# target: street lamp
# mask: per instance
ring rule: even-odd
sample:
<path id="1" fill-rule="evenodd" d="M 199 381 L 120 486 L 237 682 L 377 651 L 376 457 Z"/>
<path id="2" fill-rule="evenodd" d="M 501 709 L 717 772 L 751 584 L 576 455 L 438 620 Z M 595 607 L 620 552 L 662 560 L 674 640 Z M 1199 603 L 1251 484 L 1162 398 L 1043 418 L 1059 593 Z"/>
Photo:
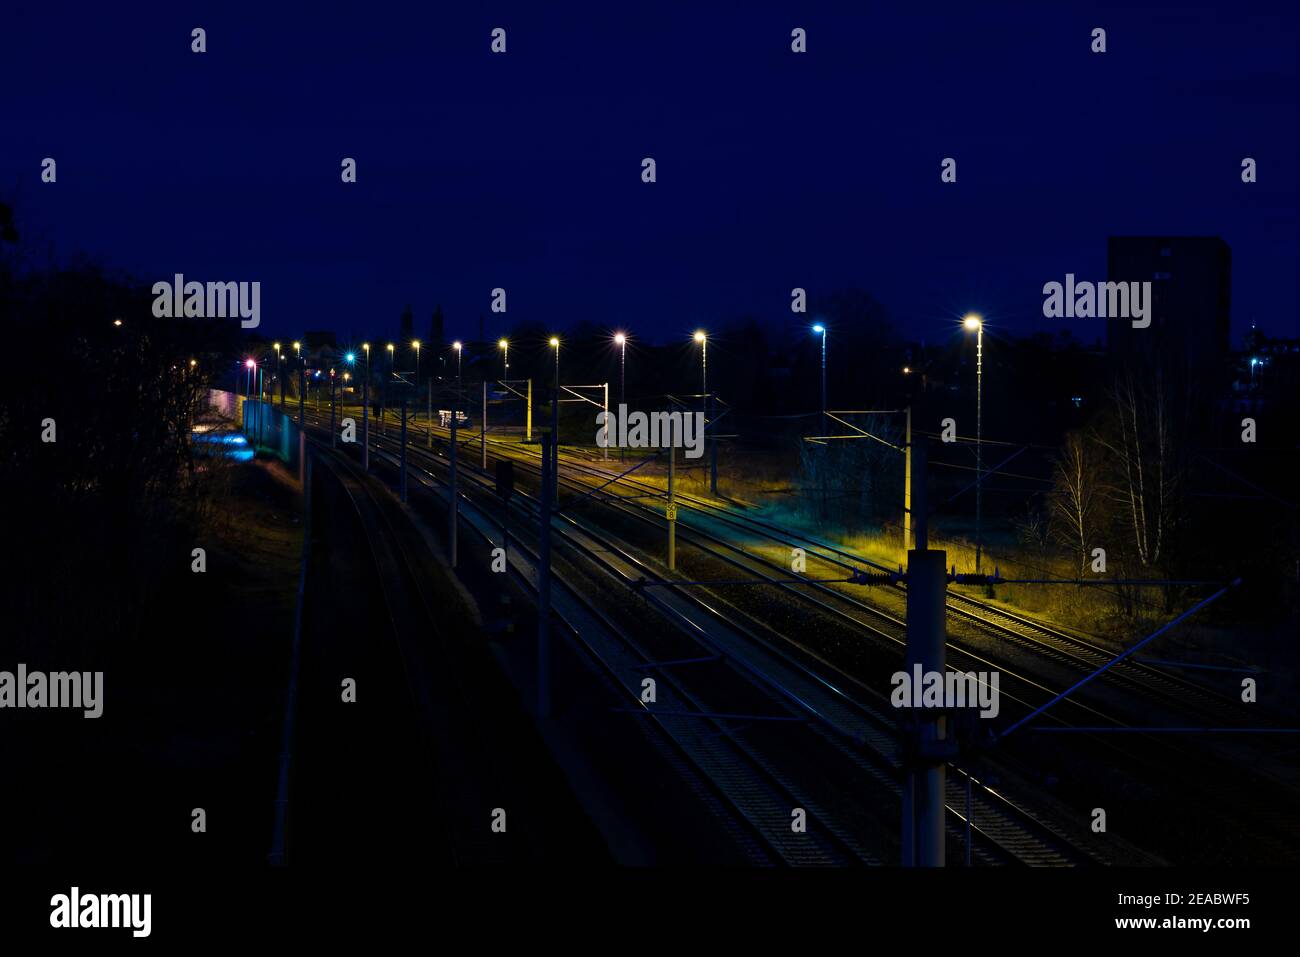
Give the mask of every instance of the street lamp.
<path id="1" fill-rule="evenodd" d="M 625 405 L 626 396 L 625 391 L 625 371 L 626 349 L 627 336 L 624 332 L 619 332 L 614 335 L 614 343 L 620 347 L 620 405 Z"/>
<path id="2" fill-rule="evenodd" d="M 975 314 L 970 314 L 963 318 L 963 325 L 966 331 L 976 332 L 977 350 L 977 390 L 976 489 L 976 559 L 975 563 L 976 573 L 980 573 L 982 548 L 981 525 L 983 473 L 982 469 L 982 318 Z"/>
<path id="3" fill-rule="evenodd" d="M 386 347 L 389 355 L 390 363 L 390 375 L 394 370 L 394 359 L 395 347 L 393 343 L 388 343 Z"/>
<path id="4" fill-rule="evenodd" d="M 461 377 L 462 365 L 463 345 L 461 341 L 457 340 L 452 343 L 453 348 L 457 354 L 457 375 L 458 383 Z"/>
<path id="5" fill-rule="evenodd" d="M 509 344 L 508 339 L 504 338 L 499 339 L 498 346 L 503 354 L 503 378 L 508 380 L 509 376 L 508 349 Z"/>
<path id="6" fill-rule="evenodd" d="M 812 331 L 821 336 L 821 405 L 823 420 L 823 429 L 828 431 L 829 425 L 827 418 L 827 330 L 823 324 L 818 323 L 812 327 Z"/>
<path id="7" fill-rule="evenodd" d="M 273 344 L 277 359 L 277 379 L 279 383 L 280 391 L 280 403 L 282 411 L 284 406 L 285 388 L 282 367 L 282 356 L 281 345 L 278 341 Z"/>
<path id="8" fill-rule="evenodd" d="M 552 454 L 556 470 L 554 474 L 558 479 L 558 451 L 559 433 L 558 408 L 560 401 L 560 341 L 558 337 L 552 336 L 549 340 L 549 344 L 555 351 L 555 363 L 554 386 L 552 402 Z M 556 502 L 558 502 L 558 486 L 554 492 Z"/>
<path id="9" fill-rule="evenodd" d="M 411 341 L 416 355 L 416 383 L 418 386 L 419 376 L 420 350 L 421 344 L 419 339 Z"/>
<path id="10" fill-rule="evenodd" d="M 694 342 L 701 344 L 702 354 L 702 392 L 707 395 L 707 335 L 703 330 L 699 330 L 694 333 Z"/>

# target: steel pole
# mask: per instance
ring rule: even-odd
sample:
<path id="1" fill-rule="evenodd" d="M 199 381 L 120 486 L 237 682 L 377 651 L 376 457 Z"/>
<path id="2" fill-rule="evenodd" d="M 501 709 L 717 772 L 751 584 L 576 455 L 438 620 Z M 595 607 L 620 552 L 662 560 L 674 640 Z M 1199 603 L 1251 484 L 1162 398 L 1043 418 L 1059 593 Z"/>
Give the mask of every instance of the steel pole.
<path id="1" fill-rule="evenodd" d="M 403 397 L 400 410 L 401 417 L 400 434 L 400 478 L 399 485 L 401 502 L 405 503 L 407 499 L 407 474 L 406 461 L 407 439 L 407 399 Z"/>
<path id="2" fill-rule="evenodd" d="M 982 554 L 982 486 L 983 482 L 982 457 L 982 321 L 977 333 L 977 437 L 976 460 L 976 545 L 975 568 L 977 575 L 980 571 Z"/>
<path id="3" fill-rule="evenodd" d="M 912 545 L 912 500 L 911 495 L 912 473 L 912 432 L 911 428 L 912 412 L 910 404 L 906 409 L 904 452 L 905 458 L 904 495 L 903 518 L 903 547 L 904 557 Z"/>
<path id="4" fill-rule="evenodd" d="M 676 513 L 675 494 L 675 458 L 676 436 L 675 420 L 670 419 L 670 427 L 668 481 L 668 503 L 666 512 L 668 539 L 668 570 L 675 570 L 676 557 L 675 538 Z"/>
<path id="5" fill-rule="evenodd" d="M 369 376 L 363 386 L 363 471 L 368 473 L 369 469 L 369 426 L 368 422 L 369 402 Z"/>
<path id="6" fill-rule="evenodd" d="M 458 509 L 457 486 L 457 423 L 461 380 L 458 367 L 456 386 L 451 403 L 449 457 L 450 468 L 449 491 L 449 546 L 451 567 L 456 568 L 458 560 Z"/>
<path id="7" fill-rule="evenodd" d="M 907 675 L 945 674 L 946 612 L 946 552 L 928 549 L 927 449 L 923 440 L 914 448 L 912 501 L 916 509 L 913 526 L 917 546 L 908 552 L 906 611 L 907 645 L 905 659 Z M 912 828 L 902 836 L 904 862 L 927 867 L 945 866 L 944 798 L 947 722 L 942 710 L 906 709 L 906 729 L 912 736 L 904 795 L 911 798 L 911 808 L 904 807 L 903 820 Z"/>
<path id="8" fill-rule="evenodd" d="M 556 450 L 553 433 L 542 435 L 542 486 L 539 504 L 540 508 L 539 564 L 538 585 L 537 710 L 539 718 L 547 718 L 550 714 L 551 573 L 551 501 L 552 463 Z"/>

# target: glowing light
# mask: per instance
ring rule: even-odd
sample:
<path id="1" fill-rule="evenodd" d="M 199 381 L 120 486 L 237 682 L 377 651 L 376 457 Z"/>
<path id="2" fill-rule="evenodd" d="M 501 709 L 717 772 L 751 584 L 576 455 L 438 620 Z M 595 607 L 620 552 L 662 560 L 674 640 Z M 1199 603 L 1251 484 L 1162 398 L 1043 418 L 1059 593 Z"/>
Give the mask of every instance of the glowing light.
<path id="1" fill-rule="evenodd" d="M 387 346 L 387 350 L 391 352 L 392 351 L 393 351 L 395 347 L 393 343 L 388 343 Z"/>
<path id="2" fill-rule="evenodd" d="M 351 352 L 346 354 L 345 359 L 348 363 L 355 363 L 355 354 Z"/>
<path id="3" fill-rule="evenodd" d="M 418 351 L 422 345 L 418 339 L 412 341 L 413 348 Z"/>
<path id="4" fill-rule="evenodd" d="M 197 363 L 195 359 L 191 359 L 189 362 L 190 367 L 194 367 Z"/>
<path id="5" fill-rule="evenodd" d="M 254 368 L 256 364 L 254 359 L 248 358 L 245 363 L 246 367 L 250 369 Z"/>
<path id="6" fill-rule="evenodd" d="M 275 342 L 274 344 L 273 342 L 273 347 L 277 353 L 281 350 L 281 346 L 279 342 Z"/>
<path id="7" fill-rule="evenodd" d="M 459 353 L 462 349 L 462 344 L 459 340 L 453 342 L 452 347 L 454 349 Z"/>
<path id="8" fill-rule="evenodd" d="M 301 342 L 296 341 L 292 343 L 292 344 L 295 349 L 295 350 L 299 350 L 301 346 Z"/>
<path id="9" fill-rule="evenodd" d="M 558 348 L 560 344 L 560 340 L 556 337 L 550 337 L 549 344 L 553 347 Z"/>
<path id="10" fill-rule="evenodd" d="M 981 317 L 975 314 L 970 314 L 963 318 L 963 326 L 969 331 L 975 331 L 980 329 L 982 325 L 982 321 Z"/>
<path id="11" fill-rule="evenodd" d="M 911 374 L 911 370 L 912 371 L 910 367 L 905 366 L 902 370 L 903 374 L 908 375 L 906 374 Z"/>
<path id="12" fill-rule="evenodd" d="M 121 327 L 123 322 L 119 319 L 115 319 L 113 323 L 115 327 Z"/>
<path id="13" fill-rule="evenodd" d="M 498 343 L 498 347 L 503 350 L 508 349 L 508 340 L 505 338 L 501 338 Z"/>
<path id="14" fill-rule="evenodd" d="M 707 337 L 705 332 L 703 330 L 699 330 L 694 333 L 694 341 L 698 343 L 704 343 Z"/>
<path id="15" fill-rule="evenodd" d="M 820 324 L 817 324 L 812 327 L 812 332 L 819 334 L 823 334 L 826 330 L 824 326 Z"/>
<path id="16" fill-rule="evenodd" d="M 621 346 L 626 343 L 626 337 L 624 333 L 620 332 L 615 334 L 614 339 L 615 343 Z"/>

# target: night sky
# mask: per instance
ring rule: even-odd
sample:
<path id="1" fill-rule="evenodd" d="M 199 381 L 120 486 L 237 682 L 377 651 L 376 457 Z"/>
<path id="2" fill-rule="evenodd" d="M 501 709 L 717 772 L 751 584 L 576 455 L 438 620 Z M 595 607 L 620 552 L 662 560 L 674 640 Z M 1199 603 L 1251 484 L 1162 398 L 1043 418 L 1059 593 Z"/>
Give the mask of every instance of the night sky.
<path id="1" fill-rule="evenodd" d="M 861 287 L 880 300 L 909 337 L 942 337 L 964 310 L 982 311 L 993 329 L 1063 328 L 1041 316 L 1043 282 L 1104 278 L 1108 234 L 1222 235 L 1233 251 L 1233 342 L 1255 319 L 1270 334 L 1297 336 L 1297 7 L 1292 3 L 1179 4 L 1177 12 L 1126 3 L 832 4 L 463 4 L 294 6 L 224 3 L 109 6 L 11 3 L 3 14 L 0 182 L 33 265 L 83 256 L 151 284 L 182 271 L 188 280 L 262 281 L 262 334 L 287 338 L 317 327 L 361 335 L 394 335 L 403 305 L 412 304 L 419 336 L 441 302 L 451 335 L 473 336 L 482 313 L 490 337 L 522 321 L 563 329 L 582 319 L 665 343 L 748 312 L 796 330 L 789 290 Z M 1103 321 L 1070 320 L 1076 336 L 1101 337 Z M 488 311 L 495 286 L 507 288 L 507 317 Z M 1242 157 L 1258 159 L 1259 183 L 1240 182 Z M 340 183 L 341 158 L 358 160 L 358 184 Z M 958 183 L 940 183 L 940 160 L 958 159 Z M 39 182 L 43 157 L 58 160 L 58 184 Z M 1108 53 L 1090 53 L 1090 30 L 1107 28 Z M 491 55 L 489 32 L 508 30 L 508 53 Z M 808 54 L 790 52 L 790 30 L 808 30 Z M 208 53 L 191 53 L 190 29 L 207 29 Z M 640 182 L 644 156 L 657 159 L 658 183 Z"/>

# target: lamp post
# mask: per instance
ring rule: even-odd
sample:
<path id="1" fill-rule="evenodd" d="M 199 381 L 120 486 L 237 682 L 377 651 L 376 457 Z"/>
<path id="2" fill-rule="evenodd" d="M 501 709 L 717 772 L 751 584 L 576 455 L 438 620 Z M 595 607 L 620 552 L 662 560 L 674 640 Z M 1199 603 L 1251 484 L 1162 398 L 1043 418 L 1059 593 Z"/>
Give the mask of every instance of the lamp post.
<path id="1" fill-rule="evenodd" d="M 554 389 L 557 401 L 558 401 L 560 386 L 559 358 L 560 352 L 560 340 L 556 337 L 550 337 L 549 344 L 555 351 L 554 372 Z"/>
<path id="2" fill-rule="evenodd" d="M 507 338 L 501 338 L 498 343 L 498 347 L 502 351 L 503 357 L 503 378 L 509 380 L 509 372 L 508 351 L 509 343 Z"/>
<path id="3" fill-rule="evenodd" d="M 624 405 L 626 400 L 625 381 L 626 345 L 627 338 L 624 332 L 615 333 L 614 340 L 615 344 L 620 347 L 620 405 Z"/>
<path id="4" fill-rule="evenodd" d="M 701 345 L 702 367 L 702 393 L 707 394 L 707 335 L 703 330 L 699 330 L 694 333 L 694 341 Z"/>
<path id="5" fill-rule="evenodd" d="M 976 332 L 977 354 L 977 388 L 976 487 L 976 550 L 975 565 L 976 573 L 980 573 L 982 552 L 982 483 L 983 479 L 982 464 L 982 317 L 970 313 L 964 318 L 963 323 L 965 330 Z"/>
<path id="6" fill-rule="evenodd" d="M 812 331 L 821 336 L 821 405 L 823 434 L 829 434 L 829 425 L 827 417 L 827 329 L 823 324 L 818 323 L 812 327 Z"/>
<path id="7" fill-rule="evenodd" d="M 462 372 L 463 343 L 458 340 L 452 343 L 452 348 L 457 352 L 457 370 L 458 390 Z"/>
<path id="8" fill-rule="evenodd" d="M 558 448 L 559 444 L 558 421 L 558 409 L 560 402 L 560 341 L 558 337 L 552 336 L 548 342 L 555 352 L 553 396 L 552 401 L 551 450 L 551 480 L 553 499 L 558 506 Z"/>
<path id="9" fill-rule="evenodd" d="M 413 340 L 412 343 L 416 357 L 416 385 L 418 386 L 420 375 L 419 371 L 420 367 L 420 352 L 421 344 L 419 340 Z"/>
<path id="10" fill-rule="evenodd" d="M 284 406 L 284 398 L 285 394 L 282 367 L 282 359 L 281 344 L 276 341 L 273 345 L 277 358 L 277 377 L 280 387 L 280 403 L 282 411 Z"/>

